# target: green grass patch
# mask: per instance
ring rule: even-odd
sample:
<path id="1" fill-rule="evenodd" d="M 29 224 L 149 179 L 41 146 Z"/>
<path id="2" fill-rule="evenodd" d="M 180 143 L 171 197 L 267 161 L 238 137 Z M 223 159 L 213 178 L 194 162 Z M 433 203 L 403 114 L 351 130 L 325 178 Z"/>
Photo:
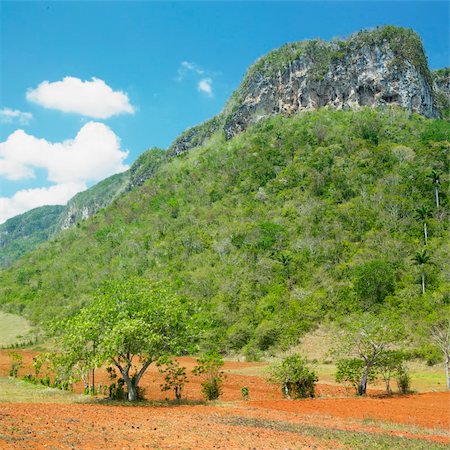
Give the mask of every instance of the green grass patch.
<path id="1" fill-rule="evenodd" d="M 30 339 L 26 336 L 33 329 L 26 318 L 16 315 L 0 311 L 0 346 L 7 346 L 15 344 L 19 344 Z"/>
<path id="2" fill-rule="evenodd" d="M 40 403 L 44 402 L 53 403 L 63 403 L 88 402 L 91 400 L 89 397 L 39 385 L 36 385 L 19 380 L 10 378 L 0 377 L 0 403 L 8 402 L 11 403 Z"/>

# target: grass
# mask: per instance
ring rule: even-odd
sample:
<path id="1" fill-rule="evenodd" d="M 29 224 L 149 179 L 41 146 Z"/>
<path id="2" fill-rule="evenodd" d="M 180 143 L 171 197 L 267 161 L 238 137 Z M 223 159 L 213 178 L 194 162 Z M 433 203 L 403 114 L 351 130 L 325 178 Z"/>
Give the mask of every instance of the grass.
<path id="1" fill-rule="evenodd" d="M 69 392 L 34 384 L 19 380 L 10 378 L 0 377 L 0 403 L 40 403 L 44 402 L 55 403 L 64 403 L 85 402 L 90 401 L 90 398 L 83 395 L 74 394 Z"/>
<path id="2" fill-rule="evenodd" d="M 32 329 L 32 328 L 28 321 L 23 317 L 1 311 L 0 312 L 0 346 L 8 346 L 13 344 L 20 343 L 27 339 L 26 336 Z"/>
<path id="3" fill-rule="evenodd" d="M 414 437 L 408 438 L 396 436 L 376 434 L 360 431 L 351 431 L 299 424 L 277 421 L 244 417 L 233 416 L 229 417 L 217 417 L 216 421 L 232 426 L 241 427 L 262 428 L 285 432 L 296 433 L 303 436 L 308 436 L 325 441 L 339 442 L 345 446 L 354 449 L 394 449 L 442 449 L 449 448 L 445 445 L 432 442 Z"/>

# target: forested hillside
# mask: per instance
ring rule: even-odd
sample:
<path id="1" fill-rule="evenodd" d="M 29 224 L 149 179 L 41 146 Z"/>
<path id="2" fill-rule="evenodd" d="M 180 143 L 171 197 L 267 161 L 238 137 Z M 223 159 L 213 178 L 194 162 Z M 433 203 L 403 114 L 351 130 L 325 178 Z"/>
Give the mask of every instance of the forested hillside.
<path id="1" fill-rule="evenodd" d="M 0 308 L 40 321 L 68 315 L 90 301 L 93 292 L 106 280 L 127 278 L 133 275 L 163 281 L 191 301 L 205 322 L 206 338 L 226 349 L 243 349 L 249 354 L 294 343 L 304 333 L 326 319 L 334 320 L 351 312 L 395 310 L 408 322 L 420 321 L 431 311 L 437 311 L 450 301 L 447 179 L 450 144 L 450 124 L 444 120 L 428 119 L 392 107 L 377 110 L 307 112 L 288 118 L 277 116 L 262 121 L 227 142 L 218 131 L 205 145 L 154 167 L 153 176 L 77 227 L 68 230 L 0 273 Z"/>
<path id="2" fill-rule="evenodd" d="M 16 260 L 23 254 L 37 247 L 37 245 L 49 239 L 56 231 L 58 221 L 64 211 L 64 206 L 58 205 L 35 208 L 25 213 L 12 218 L 0 225 L 0 267 L 4 267 L 9 265 Z"/>

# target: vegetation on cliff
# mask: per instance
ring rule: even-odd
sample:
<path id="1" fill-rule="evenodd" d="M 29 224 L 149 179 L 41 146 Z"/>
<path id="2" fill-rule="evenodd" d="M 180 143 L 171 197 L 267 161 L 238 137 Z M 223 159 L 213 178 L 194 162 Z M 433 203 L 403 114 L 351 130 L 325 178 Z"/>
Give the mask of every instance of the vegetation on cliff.
<path id="1" fill-rule="evenodd" d="M 219 132 L 206 145 L 163 163 L 143 185 L 123 195 L 93 217 L 66 231 L 0 273 L 0 307 L 42 322 L 72 314 L 91 302 L 93 294 L 105 280 L 122 280 L 137 276 L 164 283 L 186 298 L 202 319 L 203 339 L 208 345 L 226 350 L 241 350 L 251 357 L 267 350 L 290 346 L 304 333 L 324 320 L 337 320 L 351 313 L 392 314 L 401 315 L 406 327 L 411 330 L 428 315 L 441 310 L 449 303 L 448 199 L 446 195 L 450 140 L 450 123 L 440 120 L 431 120 L 394 109 L 349 112 L 324 110 L 287 118 L 276 116 L 262 122 L 227 142 Z M 423 221 L 416 212 L 421 207 L 427 207 L 427 250 L 430 260 L 419 267 L 412 258 L 425 247 Z M 438 190 L 439 206 L 435 204 L 434 172 L 440 174 Z M 426 279 L 426 292 L 422 293 L 422 273 Z"/>

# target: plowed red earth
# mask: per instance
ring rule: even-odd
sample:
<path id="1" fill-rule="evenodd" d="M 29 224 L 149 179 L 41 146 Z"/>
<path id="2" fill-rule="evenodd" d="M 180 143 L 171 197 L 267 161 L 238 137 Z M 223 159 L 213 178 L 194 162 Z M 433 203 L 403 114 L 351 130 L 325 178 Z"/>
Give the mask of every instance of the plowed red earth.
<path id="1" fill-rule="evenodd" d="M 403 445 L 414 444 L 414 448 L 426 448 L 434 444 L 449 445 L 450 441 L 446 432 L 449 428 L 450 398 L 448 393 L 430 393 L 388 398 L 374 395 L 367 398 L 346 397 L 343 388 L 327 385 L 319 385 L 317 399 L 291 401 L 282 399 L 278 389 L 259 377 L 232 373 L 239 370 L 243 373 L 258 365 L 254 363 L 227 362 L 224 369 L 227 373 L 222 400 L 219 404 L 194 404 L 201 399 L 199 379 L 191 378 L 186 387 L 185 395 L 192 405 L 142 404 L 138 406 L 113 405 L 109 403 L 67 404 L 37 403 L 0 403 L 0 448 L 11 449 L 70 448 L 83 449 L 125 449 L 154 448 L 207 449 L 211 448 L 242 449 L 352 448 L 352 444 L 340 437 L 342 431 L 376 437 L 404 438 Z M 161 377 L 153 367 L 141 381 L 149 400 L 162 400 L 170 394 L 160 392 Z M 11 363 L 6 352 L 0 352 L 0 375 L 5 376 Z M 105 371 L 96 370 L 96 383 L 110 384 Z M 192 358 L 181 358 L 179 362 L 190 370 L 196 364 Z M 240 390 L 244 386 L 249 387 L 250 401 L 242 401 Z M 30 364 L 33 353 L 22 352 L 26 366 Z M 369 438 L 366 448 L 378 448 L 371 445 Z M 392 448 L 396 448 L 398 441 L 392 441 Z M 83 386 L 77 385 L 75 390 L 80 391 Z"/>

